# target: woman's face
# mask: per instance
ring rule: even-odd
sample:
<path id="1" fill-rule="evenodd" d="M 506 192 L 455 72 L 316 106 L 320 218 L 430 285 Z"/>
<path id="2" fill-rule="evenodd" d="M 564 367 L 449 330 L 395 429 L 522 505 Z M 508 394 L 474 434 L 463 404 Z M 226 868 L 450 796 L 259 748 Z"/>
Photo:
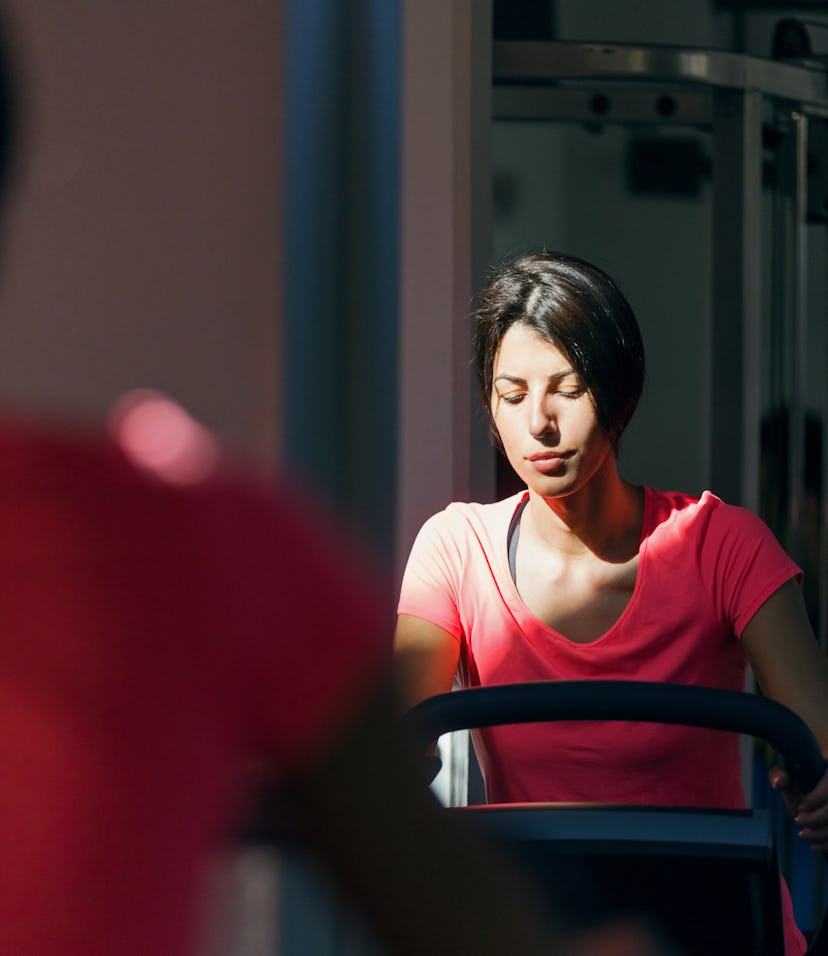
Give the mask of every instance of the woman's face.
<path id="1" fill-rule="evenodd" d="M 517 474 L 531 490 L 544 497 L 563 497 L 583 488 L 613 452 L 611 444 L 598 422 L 592 398 L 566 355 L 526 325 L 514 323 L 505 333 L 494 361 L 491 410 L 506 456 Z"/>

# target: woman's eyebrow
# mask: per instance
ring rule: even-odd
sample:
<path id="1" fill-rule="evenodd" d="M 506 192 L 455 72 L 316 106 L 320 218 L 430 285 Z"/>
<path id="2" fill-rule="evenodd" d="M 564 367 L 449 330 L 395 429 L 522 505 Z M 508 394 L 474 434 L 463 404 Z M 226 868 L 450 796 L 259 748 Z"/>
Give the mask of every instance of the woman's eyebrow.
<path id="1" fill-rule="evenodd" d="M 513 384 L 526 385 L 526 379 L 506 373 L 499 373 L 493 380 L 493 385 L 502 380 Z M 547 380 L 550 383 L 555 384 L 569 376 L 577 373 L 574 368 L 569 368 L 549 376 Z"/>

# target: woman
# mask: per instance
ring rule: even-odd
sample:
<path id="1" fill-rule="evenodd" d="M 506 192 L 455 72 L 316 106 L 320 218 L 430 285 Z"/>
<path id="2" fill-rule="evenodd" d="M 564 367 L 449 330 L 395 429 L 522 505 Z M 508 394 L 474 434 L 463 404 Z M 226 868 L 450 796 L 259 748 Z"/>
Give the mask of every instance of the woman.
<path id="1" fill-rule="evenodd" d="M 592 264 L 560 254 L 539 254 L 521 258 L 501 272 L 485 290 L 477 317 L 475 351 L 481 394 L 492 436 L 527 489 L 488 505 L 455 503 L 427 521 L 416 539 L 403 580 L 395 647 L 405 675 L 410 702 L 450 689 L 456 673 L 463 686 L 551 679 L 629 679 L 694 684 L 742 691 L 749 662 L 764 693 L 797 711 L 812 728 L 824 752 L 828 753 L 828 666 L 811 630 L 800 591 L 800 572 L 759 518 L 706 492 L 699 498 L 633 485 L 620 476 L 616 456 L 619 440 L 637 404 L 644 381 L 644 351 L 635 315 L 614 282 Z M 473 734 L 490 802 L 596 800 L 632 804 L 743 807 L 738 742 L 731 734 L 672 726 L 594 721 L 491 728 Z M 828 851 L 828 773 L 809 795 L 785 794 L 805 839 L 818 851 Z M 801 952 L 805 941 L 790 926 L 788 952 Z M 784 791 L 788 779 L 779 767 L 772 771 L 772 783 Z"/>

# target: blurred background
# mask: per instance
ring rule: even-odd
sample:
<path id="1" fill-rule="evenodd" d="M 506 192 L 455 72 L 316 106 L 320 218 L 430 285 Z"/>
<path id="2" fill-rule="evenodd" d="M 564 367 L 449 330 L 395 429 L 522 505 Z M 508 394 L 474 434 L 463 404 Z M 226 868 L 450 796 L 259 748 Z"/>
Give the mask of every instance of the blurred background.
<path id="1" fill-rule="evenodd" d="M 760 512 L 806 571 L 808 610 L 824 645 L 826 626 L 824 435 L 828 250 L 828 4 L 733 0 L 254 0 L 232 5 L 218 0 L 79 0 L 6 0 L 24 105 L 20 152 L 5 232 L 0 305 L 0 390 L 7 404 L 94 423 L 126 389 L 155 388 L 169 392 L 238 451 L 284 465 L 328 498 L 396 578 L 419 523 L 453 499 L 487 500 L 510 489 L 512 478 L 488 444 L 478 411 L 469 359 L 469 315 L 490 264 L 536 247 L 564 250 L 594 261 L 617 278 L 641 319 L 650 373 L 641 407 L 622 445 L 621 470 L 630 480 L 697 493 L 706 488 Z M 250 858 L 255 878 L 240 889 L 272 916 L 274 896 L 290 900 L 279 927 L 244 919 L 247 934 L 226 945 L 234 952 L 336 953 L 345 945 L 334 916 L 317 920 L 314 940 L 293 935 L 290 913 L 313 893 L 295 873 L 278 881 L 270 859 Z M 824 889 L 824 873 L 793 879 L 799 918 L 806 928 Z M 796 869 L 792 847 L 782 842 L 787 871 Z M 757 775 L 754 799 L 767 799 Z"/>

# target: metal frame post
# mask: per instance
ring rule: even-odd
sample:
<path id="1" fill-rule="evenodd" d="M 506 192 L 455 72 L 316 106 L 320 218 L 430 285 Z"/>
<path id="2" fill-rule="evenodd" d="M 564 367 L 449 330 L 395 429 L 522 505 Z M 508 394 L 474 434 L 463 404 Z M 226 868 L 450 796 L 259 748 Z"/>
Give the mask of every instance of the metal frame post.
<path id="1" fill-rule="evenodd" d="M 716 89 L 714 96 L 714 122 L 712 277 L 710 470 L 712 490 L 722 498 L 756 510 L 758 506 L 761 326 L 761 213 L 762 95 L 756 90 Z"/>

